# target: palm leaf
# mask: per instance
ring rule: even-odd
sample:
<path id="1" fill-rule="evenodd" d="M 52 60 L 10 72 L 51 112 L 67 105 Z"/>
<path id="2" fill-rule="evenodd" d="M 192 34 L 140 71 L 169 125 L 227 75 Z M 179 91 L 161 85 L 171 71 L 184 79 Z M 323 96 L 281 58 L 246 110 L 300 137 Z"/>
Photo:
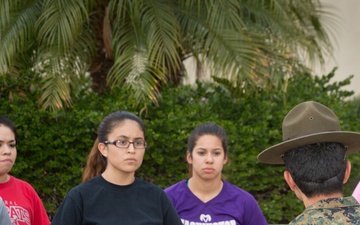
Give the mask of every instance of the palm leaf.
<path id="1" fill-rule="evenodd" d="M 0 74 L 4 74 L 16 68 L 13 67 L 15 61 L 17 60 L 17 56 L 19 53 L 28 51 L 28 47 L 32 45 L 35 34 L 34 32 L 36 20 L 40 13 L 40 1 L 30 1 L 26 4 L 21 4 L 20 1 L 10 1 L 2 0 L 0 3 L 1 24 L 0 29 Z"/>

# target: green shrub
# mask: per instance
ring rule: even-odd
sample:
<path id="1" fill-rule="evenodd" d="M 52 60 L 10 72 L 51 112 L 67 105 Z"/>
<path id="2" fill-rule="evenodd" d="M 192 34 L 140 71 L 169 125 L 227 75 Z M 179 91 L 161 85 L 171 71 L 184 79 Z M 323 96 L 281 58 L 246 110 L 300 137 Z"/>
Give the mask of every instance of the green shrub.
<path id="1" fill-rule="evenodd" d="M 333 109 L 340 119 L 343 130 L 360 131 L 359 111 L 358 104 L 353 101 L 344 100 L 353 94 L 341 89 L 350 82 L 350 78 L 340 83 L 331 83 L 334 72 L 319 78 L 312 78 L 310 74 L 304 74 L 288 79 L 287 91 L 276 89 L 251 91 L 243 90 L 241 96 L 236 95 L 228 84 L 198 84 L 194 87 L 189 86 L 179 87 L 164 87 L 159 105 L 149 105 L 145 107 L 133 107 L 134 101 L 126 90 L 116 89 L 100 96 L 91 93 L 81 92 L 74 96 L 73 108 L 54 112 L 39 110 L 36 100 L 40 93 L 35 84 L 27 83 L 29 79 L 19 79 L 15 77 L 8 77 L 0 83 L 0 99 L 1 105 L 0 114 L 5 114 L 14 120 L 17 125 L 19 134 L 18 155 L 17 161 L 11 173 L 15 176 L 32 184 L 41 197 L 51 219 L 68 190 L 81 182 L 82 171 L 88 154 L 96 137 L 96 130 L 99 123 L 108 113 L 117 110 L 127 110 L 138 114 L 145 122 L 147 129 L 146 138 L 149 146 L 147 149 L 142 167 L 136 172 L 138 176 L 163 188 L 188 177 L 185 156 L 188 135 L 195 126 L 205 122 L 212 121 L 224 127 L 229 135 L 230 162 L 225 166 L 224 177 L 229 181 L 253 194 L 258 201 L 269 223 L 286 223 L 303 211 L 304 206 L 288 188 L 282 176 L 283 166 L 271 166 L 257 162 L 257 156 L 261 151 L 282 141 L 281 126 L 283 118 L 290 109 L 301 102 L 309 100 L 319 101 Z M 349 183 L 345 189 L 345 194 L 350 194 L 360 177 L 360 154 L 348 156 L 353 164 L 353 171 Z M 33 75 L 25 72 L 24 77 Z"/>

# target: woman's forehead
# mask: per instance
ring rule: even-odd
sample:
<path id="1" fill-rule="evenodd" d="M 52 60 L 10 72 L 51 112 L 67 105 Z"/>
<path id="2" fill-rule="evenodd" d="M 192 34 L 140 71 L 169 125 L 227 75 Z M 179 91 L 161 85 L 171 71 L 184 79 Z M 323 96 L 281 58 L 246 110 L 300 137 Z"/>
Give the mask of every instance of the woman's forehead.
<path id="1" fill-rule="evenodd" d="M 144 133 L 140 126 L 136 121 L 130 120 L 125 120 L 115 126 L 110 133 L 109 136 L 113 136 L 120 137 L 120 136 L 125 137 L 144 137 Z"/>

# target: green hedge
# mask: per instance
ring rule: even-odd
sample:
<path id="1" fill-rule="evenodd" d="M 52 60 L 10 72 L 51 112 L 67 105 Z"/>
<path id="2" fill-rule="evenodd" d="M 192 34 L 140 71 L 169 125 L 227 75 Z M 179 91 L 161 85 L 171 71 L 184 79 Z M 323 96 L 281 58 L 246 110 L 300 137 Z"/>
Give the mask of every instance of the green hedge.
<path id="1" fill-rule="evenodd" d="M 310 74 L 302 74 L 288 80 L 287 92 L 280 88 L 271 90 L 243 91 L 240 97 L 227 84 L 199 84 L 195 87 L 164 87 L 159 105 L 138 106 L 134 106 L 134 101 L 126 90 L 113 90 L 99 96 L 85 90 L 80 90 L 74 97 L 73 108 L 54 112 L 39 110 L 36 100 L 40 93 L 34 83 L 27 83 L 29 79 L 22 78 L 27 76 L 32 77 L 31 73 L 24 73 L 21 80 L 14 77 L 9 77 L 1 83 L 0 101 L 1 105 L 0 114 L 5 114 L 16 122 L 19 131 L 18 158 L 11 174 L 31 183 L 40 195 L 51 219 L 68 190 L 81 182 L 82 171 L 88 154 L 96 137 L 96 128 L 104 116 L 115 110 L 128 110 L 136 113 L 143 118 L 147 128 L 146 138 L 149 145 L 142 167 L 138 170 L 137 175 L 163 188 L 187 177 L 187 169 L 185 161 L 185 154 L 187 138 L 190 132 L 196 125 L 209 121 L 216 122 L 227 130 L 229 138 L 230 162 L 226 165 L 224 173 L 226 179 L 253 194 L 258 201 L 269 223 L 286 223 L 304 210 L 303 205 L 288 188 L 283 179 L 283 167 L 260 164 L 256 158 L 259 152 L 268 147 L 281 141 L 281 125 L 283 118 L 291 108 L 302 101 L 311 100 L 319 101 L 333 109 L 340 118 L 343 130 L 360 131 L 359 111 L 355 101 L 345 101 L 352 93 L 340 89 L 350 83 L 350 78 L 340 83 L 331 82 L 334 73 L 318 78 L 312 78 Z M 345 194 L 349 195 L 359 179 L 360 154 L 349 157 L 353 163 L 353 170 L 350 181 L 346 186 Z"/>

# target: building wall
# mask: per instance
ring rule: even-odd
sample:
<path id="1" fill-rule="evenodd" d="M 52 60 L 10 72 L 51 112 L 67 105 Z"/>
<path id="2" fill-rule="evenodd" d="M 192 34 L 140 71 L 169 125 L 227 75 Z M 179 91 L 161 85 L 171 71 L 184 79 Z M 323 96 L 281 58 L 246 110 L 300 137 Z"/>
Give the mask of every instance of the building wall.
<path id="1" fill-rule="evenodd" d="M 350 85 L 344 88 L 346 89 L 355 91 L 356 96 L 360 96 L 360 23 L 359 25 L 360 17 L 360 0 L 321 0 L 323 4 L 331 5 L 334 9 L 337 18 L 337 23 L 336 30 L 332 30 L 334 33 L 335 40 L 333 39 L 334 52 L 333 57 L 328 57 L 325 64 L 321 70 L 319 65 L 314 67 L 314 72 L 320 75 L 329 73 L 334 67 L 339 67 L 335 73 L 334 81 L 339 81 L 343 80 L 349 76 L 354 75 Z"/>

